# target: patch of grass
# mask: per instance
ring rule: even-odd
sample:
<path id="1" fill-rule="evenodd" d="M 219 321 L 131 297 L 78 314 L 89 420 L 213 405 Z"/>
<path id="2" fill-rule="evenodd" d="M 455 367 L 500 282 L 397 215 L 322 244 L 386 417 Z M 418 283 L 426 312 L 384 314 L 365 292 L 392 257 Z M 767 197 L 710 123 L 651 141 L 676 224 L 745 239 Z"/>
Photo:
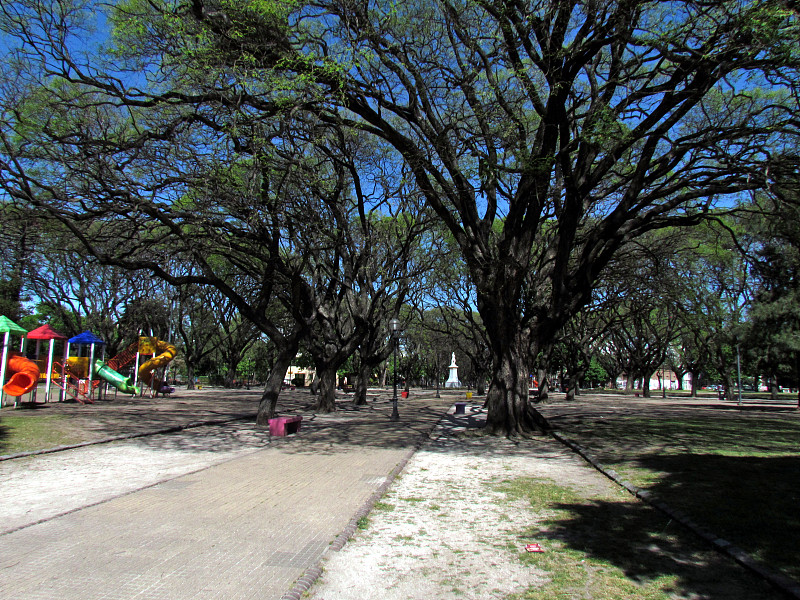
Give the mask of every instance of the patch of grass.
<path id="1" fill-rule="evenodd" d="M 567 598 L 668 600 L 677 597 L 701 597 L 735 599 L 773 598 L 777 597 L 770 588 L 669 522 L 667 518 L 639 501 L 613 493 L 589 497 L 545 479 L 519 478 L 492 484 L 494 489 L 504 492 L 509 499 L 526 501 L 541 520 L 537 526 L 518 530 L 516 541 L 508 542 L 507 549 L 525 564 L 544 572 L 548 582 L 511 596 L 508 600 L 559 600 Z M 546 550 L 541 553 L 528 553 L 524 548 L 527 543 L 538 543 Z"/>
<path id="2" fill-rule="evenodd" d="M 374 509 L 389 512 L 395 510 L 395 505 L 383 501 L 379 501 L 374 504 Z"/>
<path id="3" fill-rule="evenodd" d="M 433 503 L 428 506 L 428 507 L 430 510 L 435 511 L 441 510 L 441 506 L 439 504 Z"/>
<path id="4" fill-rule="evenodd" d="M 496 489 L 515 499 L 524 498 L 529 502 L 533 510 L 540 512 L 554 504 L 568 502 L 575 498 L 575 494 L 568 489 L 558 485 L 550 480 L 533 478 L 517 478 L 510 480 L 504 480 L 497 484 Z"/>
<path id="5" fill-rule="evenodd" d="M 406 502 L 415 503 L 423 502 L 427 499 L 420 497 L 415 497 L 411 496 L 413 497 L 400 498 Z"/>
<path id="6" fill-rule="evenodd" d="M 368 516 L 362 516 L 357 520 L 356 525 L 359 530 L 366 530 L 369 526 L 370 522 Z"/>
<path id="7" fill-rule="evenodd" d="M 0 419 L 0 454 L 12 454 L 39 450 L 77 443 L 85 440 L 76 432 L 71 430 L 69 419 L 62 415 L 33 415 L 1 414 Z"/>
<path id="8" fill-rule="evenodd" d="M 627 415 L 604 419 L 569 422 L 564 429 L 565 435 L 586 448 L 608 467 L 613 468 L 637 486 L 648 490 L 762 561 L 794 578 L 800 578 L 800 547 L 795 543 L 800 534 L 800 514 L 796 509 L 800 493 L 800 480 L 795 476 L 800 468 L 800 422 L 795 413 L 765 414 L 750 412 L 726 411 L 725 413 L 662 417 Z"/>

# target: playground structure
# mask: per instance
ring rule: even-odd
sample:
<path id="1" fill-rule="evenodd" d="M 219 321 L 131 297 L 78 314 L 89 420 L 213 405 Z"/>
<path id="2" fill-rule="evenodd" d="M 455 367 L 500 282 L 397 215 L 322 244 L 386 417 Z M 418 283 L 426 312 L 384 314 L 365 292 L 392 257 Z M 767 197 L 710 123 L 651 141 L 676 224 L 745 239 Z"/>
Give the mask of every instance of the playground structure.
<path id="1" fill-rule="evenodd" d="M 10 352 L 6 364 L 6 369 L 12 373 L 11 379 L 3 386 L 4 392 L 10 396 L 19 397 L 31 391 L 38 382 L 39 378 L 39 368 L 37 364 L 16 352 Z"/>
<path id="2" fill-rule="evenodd" d="M 21 354 L 24 347 L 24 342 L 27 331 L 23 328 L 4 316 L 0 316 L 0 330 L 4 335 L 2 354 L 0 361 L 0 383 L 4 384 L 0 390 L 0 407 L 2 407 L 4 394 L 14 397 L 16 406 L 17 398 L 31 391 L 38 384 L 39 376 L 38 366 Z M 21 338 L 20 345 L 20 353 L 9 350 L 10 340 L 12 334 Z M 6 373 L 11 373 L 10 381 L 6 382 Z"/>
<path id="3" fill-rule="evenodd" d="M 94 403 L 95 398 L 102 395 L 101 381 L 126 394 L 139 395 L 148 391 L 151 398 L 159 393 L 168 394 L 175 390 L 165 384 L 167 366 L 177 355 L 176 347 L 170 343 L 151 337 L 141 337 L 106 363 L 102 358 L 105 342 L 91 332 L 87 331 L 68 340 L 46 324 L 30 332 L 4 316 L 0 316 L 0 333 L 4 333 L 2 356 L 0 363 L 0 383 L 5 383 L 0 390 L 0 408 L 5 395 L 15 398 L 14 407 L 21 397 L 30 393 L 29 402 L 35 402 L 39 380 L 45 380 L 45 403 L 50 401 L 50 384 L 57 380 L 61 401 L 71 399 L 81 403 Z M 136 360 L 134 375 L 142 383 L 141 387 L 129 377 L 121 374 L 117 371 Z M 36 339 L 36 361 L 24 356 L 26 339 Z M 62 362 L 54 361 L 54 343 L 57 339 L 64 341 L 64 357 Z M 50 344 L 47 360 L 39 360 L 42 340 L 49 340 Z M 19 352 L 10 350 L 10 339 L 12 335 L 20 337 Z M 70 346 L 78 347 L 78 356 L 70 356 Z M 139 361 L 148 355 L 152 356 L 139 366 Z M 99 347 L 100 357 L 96 356 Z"/>
<path id="4" fill-rule="evenodd" d="M 81 403 L 93 403 L 95 389 L 99 388 L 100 380 L 104 381 L 123 393 L 134 395 L 148 395 L 152 397 L 160 393 L 170 393 L 175 390 L 162 384 L 167 365 L 175 358 L 177 351 L 174 345 L 151 337 L 141 337 L 121 352 L 107 361 L 95 358 L 94 346 L 104 343 L 88 331 L 69 341 L 89 346 L 89 357 L 69 357 L 65 363 L 64 394 Z M 153 356 L 134 370 L 137 380 L 132 381 L 130 376 L 121 375 L 118 371 L 148 355 Z M 153 372 L 162 369 L 162 377 L 155 377 Z"/>
<path id="5" fill-rule="evenodd" d="M 143 382 L 144 386 L 149 387 L 153 394 L 161 393 L 170 393 L 174 390 L 164 384 L 165 378 L 163 371 L 166 367 L 175 357 L 177 353 L 176 347 L 170 343 L 153 338 L 148 341 L 152 345 L 145 349 L 152 349 L 154 356 L 139 367 L 138 372 L 139 381 Z M 153 374 L 157 369 L 162 369 L 162 374 L 161 378 L 156 378 Z M 142 349 L 140 341 L 140 354 Z"/>
<path id="6" fill-rule="evenodd" d="M 60 372 L 55 370 L 54 355 L 55 341 L 60 341 L 65 342 L 67 337 L 57 332 L 49 325 L 45 324 L 27 333 L 27 340 L 36 340 L 36 358 L 35 362 L 39 368 L 39 372 L 44 374 L 45 384 L 45 402 L 49 402 L 51 398 L 51 386 L 54 380 L 60 380 L 61 376 Z M 48 360 L 39 360 L 42 341 L 49 341 Z"/>

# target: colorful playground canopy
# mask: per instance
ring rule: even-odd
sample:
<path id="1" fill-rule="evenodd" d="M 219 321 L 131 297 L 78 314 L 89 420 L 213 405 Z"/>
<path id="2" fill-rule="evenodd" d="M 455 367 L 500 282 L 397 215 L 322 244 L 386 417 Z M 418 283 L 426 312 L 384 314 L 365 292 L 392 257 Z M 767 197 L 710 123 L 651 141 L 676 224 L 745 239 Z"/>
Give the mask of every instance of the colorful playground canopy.
<path id="1" fill-rule="evenodd" d="M 26 338 L 33 340 L 63 340 L 68 339 L 63 335 L 54 330 L 49 324 L 45 324 L 29 332 Z"/>
<path id="2" fill-rule="evenodd" d="M 84 331 L 84 332 L 68 340 L 70 344 L 105 344 L 107 343 L 90 331 Z"/>
<path id="3" fill-rule="evenodd" d="M 25 335 L 28 331 L 4 316 L 0 316 L 0 333 L 9 333 Z"/>

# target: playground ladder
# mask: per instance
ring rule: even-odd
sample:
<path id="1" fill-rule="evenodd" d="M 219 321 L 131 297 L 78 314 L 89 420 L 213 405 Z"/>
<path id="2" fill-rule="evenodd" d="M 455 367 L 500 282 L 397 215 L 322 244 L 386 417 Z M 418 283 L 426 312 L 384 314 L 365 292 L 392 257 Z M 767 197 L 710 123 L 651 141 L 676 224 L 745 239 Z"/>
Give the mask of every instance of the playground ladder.
<path id="1" fill-rule="evenodd" d="M 73 399 L 82 404 L 90 403 L 94 405 L 94 401 L 91 395 L 93 391 L 97 386 L 99 382 L 90 381 L 86 379 L 82 380 L 73 374 L 68 365 L 64 368 L 59 363 L 53 364 L 60 369 L 64 369 L 65 376 L 66 387 L 66 391 Z M 85 382 L 82 387 L 81 381 Z"/>
<path id="2" fill-rule="evenodd" d="M 116 371 L 132 362 L 135 358 L 138 351 L 138 340 L 131 344 L 128 348 L 124 350 L 106 362 L 107 366 L 112 370 Z"/>

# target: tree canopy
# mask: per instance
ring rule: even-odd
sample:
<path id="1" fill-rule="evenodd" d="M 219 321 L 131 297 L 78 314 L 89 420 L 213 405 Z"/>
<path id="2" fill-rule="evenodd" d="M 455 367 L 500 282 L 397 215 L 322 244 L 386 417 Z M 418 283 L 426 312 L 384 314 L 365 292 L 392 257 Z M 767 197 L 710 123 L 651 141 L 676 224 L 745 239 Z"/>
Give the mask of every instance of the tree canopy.
<path id="1" fill-rule="evenodd" d="M 273 294 L 300 290 L 313 248 L 296 242 L 297 225 L 311 212 L 318 237 L 327 225 L 348 229 L 335 213 L 345 199 L 354 199 L 358 211 L 385 209 L 396 213 L 398 199 L 416 198 L 408 208 L 415 215 L 434 214 L 456 243 L 475 291 L 476 307 L 486 328 L 492 367 L 488 404 L 488 430 L 515 435 L 546 425 L 527 404 L 527 363 L 589 300 L 602 271 L 622 246 L 657 228 L 695 225 L 722 209 L 733 209 L 743 193 L 768 188 L 796 157 L 800 63 L 798 14 L 782 1 L 620 0 L 372 2 L 325 0 L 302 2 L 267 0 L 129 0 L 112 5 L 106 14 L 112 32 L 93 53 L 74 42 L 97 21 L 94 3 L 63 0 L 47 9 L 32 0 L 4 4 L 1 23 L 14 57 L 4 69 L 0 181 L 8 197 L 55 214 L 103 260 L 149 270 L 171 281 L 215 285 L 234 299 L 239 309 L 272 337 L 286 335 L 262 318 Z M 248 296 L 215 271 L 209 256 L 243 270 L 257 258 L 262 266 L 249 273 Z M 314 312 L 305 294 L 288 301 L 299 328 L 309 328 Z M 179 275 L 163 267 L 176 250 L 196 267 Z M 87 224 L 119 243 L 100 249 L 88 233 Z"/>

